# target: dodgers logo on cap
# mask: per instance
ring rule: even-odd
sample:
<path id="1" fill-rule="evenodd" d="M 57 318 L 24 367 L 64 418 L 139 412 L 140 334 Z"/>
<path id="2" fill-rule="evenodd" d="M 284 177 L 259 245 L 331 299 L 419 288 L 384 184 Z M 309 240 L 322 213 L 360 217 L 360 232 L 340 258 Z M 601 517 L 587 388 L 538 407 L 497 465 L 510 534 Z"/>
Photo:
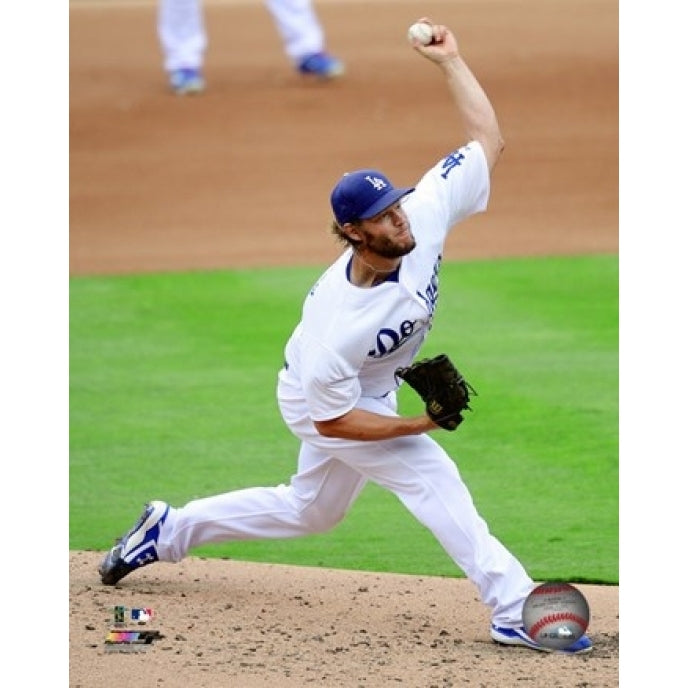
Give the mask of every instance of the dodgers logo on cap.
<path id="1" fill-rule="evenodd" d="M 341 225 L 363 219 L 370 219 L 405 196 L 414 191 L 416 187 L 395 187 L 388 178 L 378 170 L 370 169 L 364 169 L 344 174 L 331 193 L 331 205 L 337 222 Z"/>

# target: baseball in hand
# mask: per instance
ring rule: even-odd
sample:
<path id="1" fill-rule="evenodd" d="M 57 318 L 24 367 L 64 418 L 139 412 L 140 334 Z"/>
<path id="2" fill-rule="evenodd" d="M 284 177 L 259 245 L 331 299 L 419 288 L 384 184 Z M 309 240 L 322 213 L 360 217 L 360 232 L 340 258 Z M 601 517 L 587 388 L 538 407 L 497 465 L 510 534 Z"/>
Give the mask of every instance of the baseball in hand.
<path id="1" fill-rule="evenodd" d="M 543 646 L 555 650 L 564 649 L 578 640 L 585 632 L 589 623 L 589 609 L 587 601 L 581 592 L 573 586 L 565 583 L 545 583 L 536 587 L 526 599 L 523 609 L 523 621 L 526 632 L 531 639 Z"/>
<path id="2" fill-rule="evenodd" d="M 429 45 L 433 39 L 432 27 L 428 24 L 423 22 L 418 22 L 410 26 L 408 30 L 407 36 L 410 43 L 413 43 L 414 39 L 419 41 L 423 45 Z"/>

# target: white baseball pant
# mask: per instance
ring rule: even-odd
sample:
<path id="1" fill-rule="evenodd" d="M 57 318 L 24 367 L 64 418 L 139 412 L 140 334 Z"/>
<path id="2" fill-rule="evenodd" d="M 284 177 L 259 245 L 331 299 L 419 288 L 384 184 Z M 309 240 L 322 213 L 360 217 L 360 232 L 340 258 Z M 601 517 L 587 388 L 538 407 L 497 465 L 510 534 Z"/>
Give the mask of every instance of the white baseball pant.
<path id="1" fill-rule="evenodd" d="M 208 43 L 202 8 L 200 0 L 159 0 L 157 20 L 157 30 L 164 58 L 164 69 L 170 71 L 181 68 L 199 68 L 203 66 L 205 53 Z M 322 51 L 324 46 L 324 32 L 310 0 L 264 0 L 283 43 L 285 53 L 296 64 L 303 56 Z"/>
<path id="2" fill-rule="evenodd" d="M 479 514 L 455 464 L 437 442 L 425 434 L 382 441 L 366 442 L 325 438 L 318 434 L 309 418 L 305 404 L 294 396 L 284 382 L 280 381 L 278 391 L 280 409 L 287 425 L 302 442 L 296 471 L 288 485 L 246 488 L 192 501 L 181 508 L 171 508 L 158 540 L 158 554 L 161 561 L 177 562 L 183 559 L 191 548 L 213 542 L 297 537 L 327 531 L 342 520 L 368 479 L 393 492 L 419 522 L 430 530 L 456 564 L 478 588 L 482 600 L 492 611 L 492 621 L 499 626 L 520 625 L 522 605 L 535 585 L 520 563 L 489 531 L 485 522 Z M 358 406 L 376 413 L 391 415 L 396 411 L 396 395 L 391 394 L 383 399 L 362 398 Z"/>

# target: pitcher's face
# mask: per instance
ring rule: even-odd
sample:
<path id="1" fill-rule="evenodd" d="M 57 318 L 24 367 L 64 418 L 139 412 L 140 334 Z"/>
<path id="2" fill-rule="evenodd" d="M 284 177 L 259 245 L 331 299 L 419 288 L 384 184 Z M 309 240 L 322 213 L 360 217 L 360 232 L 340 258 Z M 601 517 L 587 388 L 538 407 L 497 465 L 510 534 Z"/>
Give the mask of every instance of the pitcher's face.
<path id="1" fill-rule="evenodd" d="M 361 248 L 385 258 L 395 258 L 408 254 L 415 248 L 416 244 L 407 215 L 402 206 L 401 202 L 397 202 L 370 219 L 361 221 L 358 229 L 363 241 Z"/>

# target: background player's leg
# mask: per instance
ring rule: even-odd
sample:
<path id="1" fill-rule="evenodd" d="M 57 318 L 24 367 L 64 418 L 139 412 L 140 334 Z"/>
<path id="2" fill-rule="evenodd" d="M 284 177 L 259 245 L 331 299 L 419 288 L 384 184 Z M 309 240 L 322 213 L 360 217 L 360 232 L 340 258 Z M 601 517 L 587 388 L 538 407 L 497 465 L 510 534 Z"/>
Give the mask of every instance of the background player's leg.
<path id="1" fill-rule="evenodd" d="M 271 14 L 276 27 L 282 39 L 285 52 L 296 65 L 306 55 L 321 52 L 324 47 L 324 33 L 310 0 L 266 0 L 266 6 Z"/>
<path id="2" fill-rule="evenodd" d="M 163 52 L 164 68 L 168 72 L 183 68 L 202 68 L 204 56 L 207 45 L 207 39 L 202 10 L 199 0 L 159 0 L 157 20 L 157 29 L 161 47 Z"/>

